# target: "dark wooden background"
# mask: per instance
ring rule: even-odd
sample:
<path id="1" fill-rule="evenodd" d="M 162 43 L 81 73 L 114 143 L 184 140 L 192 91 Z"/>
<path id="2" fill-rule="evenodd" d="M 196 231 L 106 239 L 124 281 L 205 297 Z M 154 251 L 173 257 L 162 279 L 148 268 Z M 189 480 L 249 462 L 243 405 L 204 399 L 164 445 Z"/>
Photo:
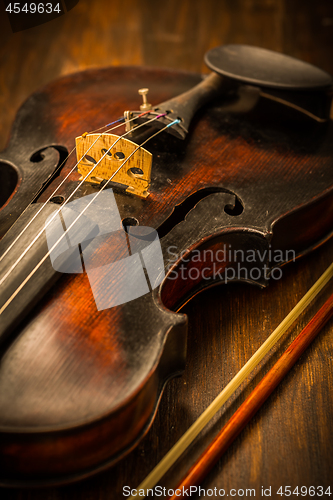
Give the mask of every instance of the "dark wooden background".
<path id="1" fill-rule="evenodd" d="M 81 0 L 75 8 L 60 18 L 32 29 L 12 34 L 5 14 L 1 11 L 0 78 L 0 150 L 4 147 L 17 109 L 26 97 L 40 86 L 62 75 L 92 67 L 110 65 L 146 65 L 206 72 L 202 57 L 209 48 L 226 43 L 246 43 L 280 51 L 313 63 L 333 74 L 333 2 L 329 0 L 169 0 L 162 2 L 147 0 Z M 311 255 L 284 269 L 283 279 L 263 291 L 244 285 L 221 286 L 201 294 L 183 309 L 189 315 L 188 362 L 184 376 L 169 383 L 163 397 L 153 426 L 138 448 L 114 468 L 75 485 L 39 490 L 0 490 L 0 499 L 31 500 L 108 500 L 123 498 L 122 488 L 125 484 L 135 488 L 254 352 L 332 261 L 333 243 L 329 241 Z M 206 479 L 203 488 L 256 488 L 256 497 L 260 497 L 261 486 L 272 487 L 272 498 L 282 498 L 275 493 L 280 486 L 330 486 L 333 494 L 333 325 L 331 321 L 268 401 Z M 190 450 L 161 483 L 170 487 L 207 441 L 223 424 L 290 342 L 285 339 L 219 413 Z M 293 339 L 328 293 L 328 288 L 310 310 L 303 314 L 288 336 Z"/>

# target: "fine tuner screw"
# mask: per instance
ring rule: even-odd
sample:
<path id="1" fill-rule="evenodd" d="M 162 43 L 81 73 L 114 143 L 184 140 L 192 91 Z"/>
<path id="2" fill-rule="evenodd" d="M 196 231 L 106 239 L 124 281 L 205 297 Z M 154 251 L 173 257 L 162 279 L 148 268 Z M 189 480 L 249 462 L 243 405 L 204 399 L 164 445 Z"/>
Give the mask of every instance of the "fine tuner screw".
<path id="1" fill-rule="evenodd" d="M 149 89 L 147 88 L 143 88 L 138 90 L 138 93 L 142 96 L 143 102 L 140 106 L 140 110 L 142 111 L 146 111 L 152 109 L 152 105 L 147 101 L 147 95 L 149 91 Z"/>

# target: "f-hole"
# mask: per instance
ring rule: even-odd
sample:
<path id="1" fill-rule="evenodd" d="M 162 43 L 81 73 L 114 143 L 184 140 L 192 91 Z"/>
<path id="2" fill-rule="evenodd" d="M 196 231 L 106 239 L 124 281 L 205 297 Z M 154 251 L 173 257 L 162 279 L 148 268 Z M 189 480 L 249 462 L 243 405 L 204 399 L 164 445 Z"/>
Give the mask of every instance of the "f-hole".
<path id="1" fill-rule="evenodd" d="M 193 209 L 198 202 L 210 195 L 216 193 L 227 193 L 235 195 L 235 205 L 225 205 L 224 210 L 228 215 L 235 216 L 240 215 L 244 209 L 240 200 L 235 194 L 228 190 L 223 188 L 212 187 L 202 189 L 191 195 L 180 204 L 176 206 L 171 214 L 161 225 L 157 230 L 160 238 L 164 237 L 172 228 L 185 219 L 188 212 Z"/>
<path id="2" fill-rule="evenodd" d="M 32 203 L 36 203 L 41 195 L 53 181 L 57 177 L 59 176 L 63 167 L 64 167 L 68 157 L 68 150 L 62 146 L 51 146 L 58 151 L 59 155 L 58 165 L 56 167 L 52 175 L 48 178 L 46 182 L 43 183 L 42 187 L 33 200 Z M 43 149 L 38 151 L 36 151 L 30 158 L 31 163 L 41 163 L 45 157 L 43 153 Z"/>
<path id="3" fill-rule="evenodd" d="M 1 188 L 0 193 L 0 207 L 3 207 L 7 202 L 15 190 L 18 183 L 18 175 L 16 169 L 10 165 L 6 163 L 1 161 L 0 164 L 0 184 Z"/>

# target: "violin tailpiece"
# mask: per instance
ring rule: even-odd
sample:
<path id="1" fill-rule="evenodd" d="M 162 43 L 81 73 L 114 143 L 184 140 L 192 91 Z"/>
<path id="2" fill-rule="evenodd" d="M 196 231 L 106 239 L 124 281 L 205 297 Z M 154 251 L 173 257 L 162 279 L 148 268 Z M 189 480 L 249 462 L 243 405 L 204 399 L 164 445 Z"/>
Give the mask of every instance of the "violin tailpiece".
<path id="1" fill-rule="evenodd" d="M 82 180 L 87 176 L 86 181 L 97 184 L 112 179 L 112 183 L 122 184 L 126 189 L 126 192 L 133 194 L 142 198 L 147 198 L 149 191 L 148 191 L 151 179 L 152 154 L 143 148 L 137 149 L 138 145 L 131 141 L 113 134 L 88 134 L 76 138 L 76 143 L 78 170 L 82 177 L 79 179 Z"/>

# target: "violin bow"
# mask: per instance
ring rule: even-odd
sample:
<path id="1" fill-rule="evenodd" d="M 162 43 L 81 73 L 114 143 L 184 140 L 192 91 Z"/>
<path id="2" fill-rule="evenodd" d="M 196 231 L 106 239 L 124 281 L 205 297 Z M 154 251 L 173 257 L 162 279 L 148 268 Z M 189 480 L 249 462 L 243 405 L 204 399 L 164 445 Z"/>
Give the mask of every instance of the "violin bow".
<path id="1" fill-rule="evenodd" d="M 263 378 L 204 451 L 178 484 L 174 491 L 181 494 L 174 493 L 168 500 L 175 500 L 180 498 L 184 498 L 183 493 L 186 489 L 190 495 L 196 492 L 197 488 L 219 459 L 261 407 L 266 400 L 291 369 L 298 359 L 316 337 L 327 322 L 333 315 L 333 292 L 320 309 L 290 345 L 270 370 Z"/>
<path id="2" fill-rule="evenodd" d="M 170 499 L 182 498 L 182 492 L 191 486 L 194 487 L 200 483 L 228 447 L 238 435 L 287 373 L 333 314 L 333 293 L 307 325 L 290 345 L 281 357 L 239 408 L 210 444 L 174 490 L 174 495 Z M 249 375 L 306 308 L 333 277 L 333 262 L 248 361 L 171 449 L 137 488 L 136 491 L 143 490 L 147 495 L 147 490 L 152 489 L 188 447 L 204 427 L 231 396 L 245 379 Z M 129 498 L 133 500 L 138 497 L 134 495 Z M 180 495 L 175 493 L 181 490 Z M 196 491 L 195 487 L 192 492 Z"/>

